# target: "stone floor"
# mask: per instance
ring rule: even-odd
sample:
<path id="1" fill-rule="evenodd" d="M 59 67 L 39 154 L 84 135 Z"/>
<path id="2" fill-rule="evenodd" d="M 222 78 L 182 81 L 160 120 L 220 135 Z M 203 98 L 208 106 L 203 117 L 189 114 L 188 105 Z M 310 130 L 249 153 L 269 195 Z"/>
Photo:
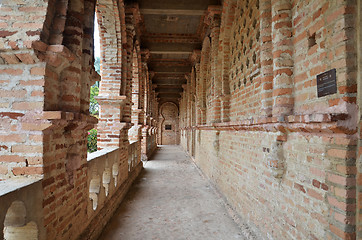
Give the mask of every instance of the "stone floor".
<path id="1" fill-rule="evenodd" d="M 199 172 L 190 159 L 179 146 L 159 146 L 159 148 L 150 161 L 146 162 L 144 166 L 145 168 L 139 179 L 133 186 L 122 204 L 104 230 L 100 238 L 102 240 L 147 240 L 151 239 L 168 240 L 217 240 L 247 239 L 243 236 L 241 229 L 238 226 L 228 214 L 223 200 L 217 194 L 214 189 L 206 179 L 201 176 Z"/>

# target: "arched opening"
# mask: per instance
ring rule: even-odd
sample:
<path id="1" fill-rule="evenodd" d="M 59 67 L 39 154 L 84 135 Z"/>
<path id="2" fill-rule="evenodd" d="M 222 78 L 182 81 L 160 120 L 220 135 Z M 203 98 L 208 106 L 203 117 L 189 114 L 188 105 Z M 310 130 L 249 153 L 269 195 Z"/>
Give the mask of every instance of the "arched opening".
<path id="1" fill-rule="evenodd" d="M 97 8 L 96 11 L 94 15 L 94 24 L 93 41 L 94 53 L 93 51 L 94 61 L 94 67 L 97 74 L 98 74 L 97 79 L 94 84 L 90 87 L 90 92 L 89 111 L 90 115 L 94 116 L 98 118 L 99 116 L 99 104 L 96 98 L 99 94 L 99 89 L 101 70 L 101 60 L 100 56 L 101 50 L 100 34 L 99 29 L 99 25 L 97 15 Z M 87 149 L 89 153 L 97 151 L 97 130 L 98 129 L 94 128 L 88 131 L 87 142 Z"/>
<path id="2" fill-rule="evenodd" d="M 25 206 L 22 201 L 14 201 L 9 208 L 7 212 L 5 217 L 3 233 L 4 233 L 4 240 L 38 240 L 38 228 L 36 222 L 31 222 L 27 223 L 26 221 L 27 211 Z"/>
<path id="3" fill-rule="evenodd" d="M 99 27 L 98 19 L 97 14 L 95 14 L 94 19 L 94 30 L 93 34 L 94 38 L 93 37 L 94 55 L 93 53 L 94 59 L 94 66 L 95 70 L 100 77 L 101 73 L 101 68 L 102 68 L 100 55 L 101 53 L 101 45 Z M 100 78 L 98 78 L 95 83 L 91 88 L 90 110 L 90 114 L 98 117 L 99 113 L 99 105 L 95 97 L 98 96 L 99 92 Z"/>
<path id="4" fill-rule="evenodd" d="M 95 11 L 96 13 L 96 20 L 95 24 L 98 25 L 99 33 L 99 37 L 97 40 L 97 31 L 94 32 L 95 47 L 99 47 L 99 51 L 95 49 L 95 59 L 96 69 L 98 69 L 97 65 L 98 63 L 97 57 L 99 56 L 100 83 L 92 88 L 95 90 L 92 94 L 96 95 L 98 89 L 98 97 L 95 97 L 99 104 L 98 114 L 99 122 L 97 130 L 93 136 L 97 135 L 97 150 L 107 147 L 119 145 L 120 129 L 112 129 L 111 126 L 106 124 L 108 122 L 122 122 L 122 108 L 124 104 L 124 100 L 121 96 L 123 82 L 122 73 L 122 53 L 123 49 L 122 44 L 122 30 L 125 30 L 121 26 L 121 15 L 124 15 L 124 6 L 122 1 L 108 0 L 97 0 Z"/>
<path id="5" fill-rule="evenodd" d="M 159 128 L 160 142 L 161 145 L 175 145 L 179 144 L 179 137 L 180 139 L 179 132 L 179 117 L 178 108 L 176 104 L 172 102 L 166 102 L 161 106 L 160 111 L 160 119 L 159 124 L 160 124 Z"/>

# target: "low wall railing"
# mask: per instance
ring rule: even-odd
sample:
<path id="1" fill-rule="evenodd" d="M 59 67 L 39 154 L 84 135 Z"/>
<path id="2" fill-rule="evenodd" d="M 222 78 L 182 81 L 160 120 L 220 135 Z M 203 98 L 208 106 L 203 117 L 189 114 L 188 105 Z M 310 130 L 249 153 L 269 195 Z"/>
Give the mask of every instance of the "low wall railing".
<path id="1" fill-rule="evenodd" d="M 13 240 L 26 239 L 37 240 L 41 240 L 45 239 L 45 231 L 42 224 L 43 209 L 42 208 L 42 188 L 41 179 L 31 178 L 13 178 L 1 181 L 0 182 L 0 239 Z"/>
<path id="2" fill-rule="evenodd" d="M 46 233 L 43 224 L 43 192 L 42 179 L 28 178 L 14 178 L 0 181 L 0 239 L 13 240 L 23 239 L 38 240 L 46 239 Z M 93 219 L 103 207 L 108 198 L 111 198 L 116 192 L 119 186 L 126 182 L 132 171 L 140 164 L 140 143 L 137 141 L 131 143 L 128 147 L 128 153 L 122 149 L 118 148 L 107 148 L 89 154 L 87 158 L 87 174 L 89 190 L 89 195 L 87 211 L 89 220 Z"/>
<path id="3" fill-rule="evenodd" d="M 89 194 L 88 215 L 90 218 L 98 208 L 103 205 L 103 204 L 108 197 L 112 196 L 118 184 L 122 184 L 122 181 L 128 177 L 126 176 L 120 176 L 122 171 L 122 164 L 120 167 L 120 161 L 119 161 L 121 153 L 119 148 L 107 148 L 88 154 L 88 170 L 87 174 L 88 178 Z"/>
<path id="4" fill-rule="evenodd" d="M 140 161 L 140 148 L 139 141 L 131 142 L 128 148 L 128 171 L 131 172 L 137 165 Z"/>

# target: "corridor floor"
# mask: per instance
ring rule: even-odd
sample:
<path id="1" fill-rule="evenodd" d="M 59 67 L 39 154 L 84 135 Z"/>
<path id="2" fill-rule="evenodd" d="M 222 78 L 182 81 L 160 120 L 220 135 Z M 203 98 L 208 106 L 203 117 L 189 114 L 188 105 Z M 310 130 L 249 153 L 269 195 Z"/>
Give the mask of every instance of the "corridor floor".
<path id="1" fill-rule="evenodd" d="M 237 225 L 227 213 L 224 203 L 207 180 L 201 176 L 199 172 L 189 158 L 179 146 L 159 146 L 157 151 L 150 160 L 144 165 L 144 169 L 139 178 L 132 187 L 122 204 L 104 230 L 99 240 L 154 240 L 221 240 L 246 239 Z"/>

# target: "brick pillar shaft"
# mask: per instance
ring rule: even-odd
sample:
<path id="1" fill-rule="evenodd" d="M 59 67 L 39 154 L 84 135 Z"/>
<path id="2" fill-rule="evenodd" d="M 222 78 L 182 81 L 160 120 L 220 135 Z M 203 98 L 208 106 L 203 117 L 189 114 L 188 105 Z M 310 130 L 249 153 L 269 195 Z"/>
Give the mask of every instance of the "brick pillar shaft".
<path id="1" fill-rule="evenodd" d="M 261 86 L 261 111 L 263 115 L 268 117 L 272 115 L 273 101 L 273 65 L 272 42 L 272 34 L 271 36 L 272 28 L 271 3 L 271 0 L 261 0 L 260 3 L 260 19 L 261 49 L 260 55 L 261 61 Z"/>
<path id="2" fill-rule="evenodd" d="M 272 0 L 272 32 L 273 54 L 273 106 L 273 116 L 290 115 L 293 111 L 293 106 L 294 102 L 293 95 L 293 53 L 292 30 L 292 13 L 291 8 L 292 8 L 290 0 Z"/>

